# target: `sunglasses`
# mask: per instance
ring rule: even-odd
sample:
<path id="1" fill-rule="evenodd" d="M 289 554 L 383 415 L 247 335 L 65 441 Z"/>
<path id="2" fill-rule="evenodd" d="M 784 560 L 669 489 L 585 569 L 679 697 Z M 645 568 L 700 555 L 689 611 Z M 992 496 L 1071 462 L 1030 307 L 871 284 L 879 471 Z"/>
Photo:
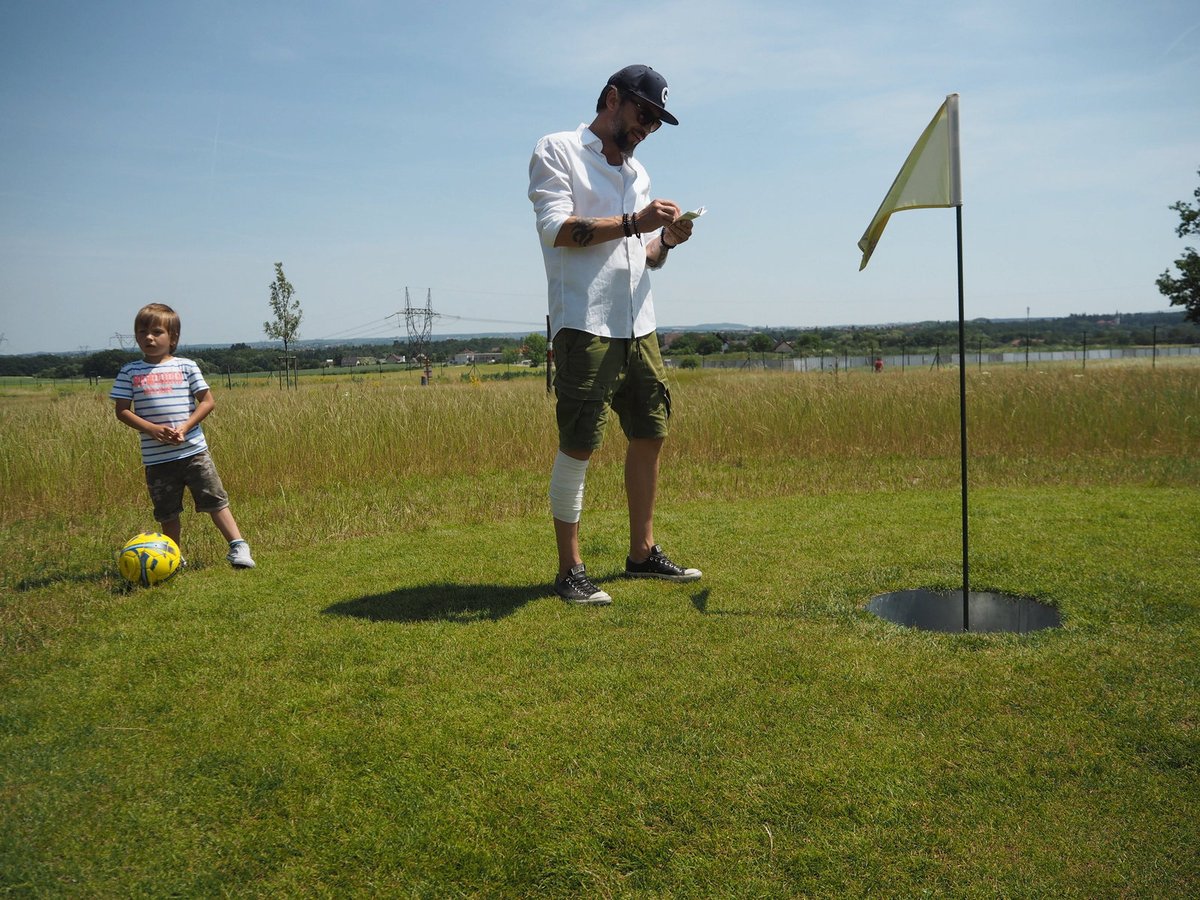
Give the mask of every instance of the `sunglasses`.
<path id="1" fill-rule="evenodd" d="M 635 107 L 637 122 L 651 133 L 655 132 L 661 127 L 662 121 L 656 114 L 649 109 L 637 98 L 627 93 L 624 97 Z"/>

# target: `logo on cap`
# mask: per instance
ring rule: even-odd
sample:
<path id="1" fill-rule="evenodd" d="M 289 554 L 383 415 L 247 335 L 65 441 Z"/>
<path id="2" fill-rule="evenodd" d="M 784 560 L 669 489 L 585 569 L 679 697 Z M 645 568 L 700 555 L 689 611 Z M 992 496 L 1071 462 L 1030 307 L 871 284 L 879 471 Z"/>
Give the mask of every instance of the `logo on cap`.
<path id="1" fill-rule="evenodd" d="M 669 93 L 668 89 L 665 85 L 662 90 L 660 105 L 665 107 L 668 99 Z"/>

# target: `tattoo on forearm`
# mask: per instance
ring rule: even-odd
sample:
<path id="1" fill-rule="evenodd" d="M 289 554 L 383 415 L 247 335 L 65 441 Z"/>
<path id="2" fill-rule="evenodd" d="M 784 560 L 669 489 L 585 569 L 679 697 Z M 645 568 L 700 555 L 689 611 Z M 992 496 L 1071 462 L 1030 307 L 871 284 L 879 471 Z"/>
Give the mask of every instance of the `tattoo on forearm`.
<path id="1" fill-rule="evenodd" d="M 591 244 L 594 238 L 597 225 L 596 220 L 592 218 L 581 218 L 573 226 L 571 232 L 571 239 L 578 247 L 585 247 Z"/>

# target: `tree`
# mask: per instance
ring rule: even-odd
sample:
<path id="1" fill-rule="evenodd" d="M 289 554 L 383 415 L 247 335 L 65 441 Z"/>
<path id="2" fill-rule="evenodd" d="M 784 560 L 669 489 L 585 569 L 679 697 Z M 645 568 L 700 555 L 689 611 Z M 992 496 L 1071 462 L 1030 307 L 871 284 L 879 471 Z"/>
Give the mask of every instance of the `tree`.
<path id="1" fill-rule="evenodd" d="M 270 307 L 275 320 L 264 322 L 264 331 L 269 338 L 282 341 L 284 353 L 288 352 L 289 345 L 298 335 L 302 312 L 298 300 L 292 301 L 294 289 L 290 282 L 286 279 L 281 262 L 275 262 L 276 279 L 270 286 Z"/>
<path id="2" fill-rule="evenodd" d="M 84 376 L 96 378 L 112 378 L 116 376 L 122 366 L 126 363 L 139 358 L 139 354 L 133 353 L 128 351 L 112 349 L 94 353 L 85 358 L 81 364 L 81 371 Z"/>
<path id="3" fill-rule="evenodd" d="M 37 377 L 51 379 L 68 379 L 78 377 L 81 373 L 81 364 L 76 362 L 68 362 L 47 368 L 36 373 Z"/>
<path id="4" fill-rule="evenodd" d="M 753 352 L 763 353 L 772 351 L 776 345 L 770 336 L 763 334 L 755 334 L 750 339 L 748 343 L 749 349 Z"/>
<path id="5" fill-rule="evenodd" d="M 796 351 L 818 349 L 821 345 L 821 340 L 820 335 L 814 332 L 804 332 L 795 336 L 790 342 Z"/>
<path id="6" fill-rule="evenodd" d="M 1171 306 L 1185 306 L 1187 320 L 1200 324 L 1200 256 L 1194 247 L 1185 247 L 1183 256 L 1174 262 L 1182 277 L 1173 278 L 1168 269 L 1155 281 L 1162 294 L 1170 298 Z M 1200 235 L 1200 187 L 1196 188 L 1194 196 L 1198 202 L 1195 207 L 1182 200 L 1169 208 L 1179 213 L 1180 223 L 1175 230 L 1180 239 L 1188 235 Z"/>
<path id="7" fill-rule="evenodd" d="M 524 340 L 524 346 L 533 367 L 539 367 L 546 359 L 547 341 L 544 335 L 535 332 L 528 334 Z"/>
<path id="8" fill-rule="evenodd" d="M 675 355 L 687 355 L 696 353 L 697 339 L 697 335 L 691 332 L 687 332 L 677 336 L 666 351 L 670 354 Z"/>
<path id="9" fill-rule="evenodd" d="M 704 334 L 698 339 L 695 351 L 701 355 L 709 355 L 713 353 L 719 353 L 722 351 L 723 343 L 720 338 L 713 334 Z"/>

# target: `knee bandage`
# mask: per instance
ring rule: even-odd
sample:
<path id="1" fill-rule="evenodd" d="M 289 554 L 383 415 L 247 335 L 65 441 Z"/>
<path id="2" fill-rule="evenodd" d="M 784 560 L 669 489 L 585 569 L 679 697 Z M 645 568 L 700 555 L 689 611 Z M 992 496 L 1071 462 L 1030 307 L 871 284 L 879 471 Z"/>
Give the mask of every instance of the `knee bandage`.
<path id="1" fill-rule="evenodd" d="M 554 518 L 566 523 L 573 524 L 578 522 L 581 515 L 585 477 L 589 461 L 573 459 L 559 450 L 553 466 L 549 493 L 551 510 Z"/>

